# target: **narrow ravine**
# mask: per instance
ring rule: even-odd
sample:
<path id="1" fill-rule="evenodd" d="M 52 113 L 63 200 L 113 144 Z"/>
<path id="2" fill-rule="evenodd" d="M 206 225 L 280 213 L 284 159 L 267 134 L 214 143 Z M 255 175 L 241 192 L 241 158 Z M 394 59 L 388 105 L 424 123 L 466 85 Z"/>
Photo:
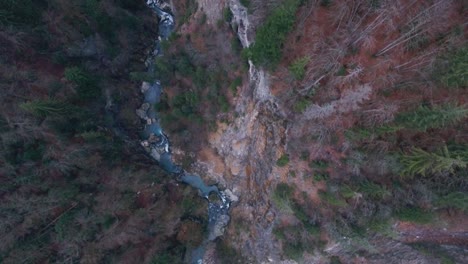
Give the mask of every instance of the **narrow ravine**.
<path id="1" fill-rule="evenodd" d="M 164 133 L 160 123 L 159 113 L 157 113 L 154 106 L 160 102 L 162 89 L 161 83 L 158 79 L 151 82 L 142 82 L 141 91 L 144 98 L 143 103 L 137 111 L 137 115 L 141 118 L 145 125 L 142 137 L 141 144 L 149 155 L 158 162 L 160 167 L 175 177 L 176 180 L 187 184 L 199 190 L 201 196 L 208 201 L 208 234 L 201 245 L 191 253 L 191 263 L 202 263 L 203 258 L 206 246 L 224 233 L 224 229 L 230 220 L 229 211 L 231 204 L 231 200 L 227 194 L 216 186 L 212 185 L 206 185 L 199 175 L 191 174 L 178 165 L 174 163 L 171 153 L 171 145 L 168 136 Z M 154 72 L 154 61 L 157 56 L 164 56 L 160 43 L 161 40 L 167 40 L 175 28 L 175 21 L 169 6 L 164 2 L 156 0 L 148 0 L 147 5 L 157 14 L 159 21 L 158 40 L 155 41 L 155 45 L 152 52 L 145 62 L 149 72 Z"/>

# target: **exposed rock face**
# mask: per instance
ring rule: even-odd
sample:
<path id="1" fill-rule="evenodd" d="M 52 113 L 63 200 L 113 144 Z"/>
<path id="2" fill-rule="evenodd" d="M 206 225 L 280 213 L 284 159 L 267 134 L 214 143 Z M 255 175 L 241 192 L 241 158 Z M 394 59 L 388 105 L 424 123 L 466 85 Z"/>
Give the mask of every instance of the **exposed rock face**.
<path id="1" fill-rule="evenodd" d="M 231 199 L 231 202 L 235 203 L 239 201 L 239 197 L 234 194 L 230 189 L 226 189 L 224 192 L 228 198 L 230 201 Z"/>
<path id="2" fill-rule="evenodd" d="M 228 126 L 220 126 L 219 130 L 210 136 L 211 147 L 221 158 L 223 165 L 219 166 L 206 166 L 212 159 L 205 162 L 200 162 L 201 166 L 208 169 L 208 174 L 227 187 L 235 191 L 226 190 L 225 193 L 233 202 L 238 201 L 239 205 L 244 214 L 248 216 L 245 220 L 249 225 L 251 237 L 234 238 L 240 240 L 231 242 L 238 247 L 247 256 L 255 256 L 254 263 L 279 263 L 280 259 L 278 245 L 273 243 L 274 239 L 272 232 L 275 216 L 270 203 L 271 184 L 279 179 L 284 172 L 275 166 L 276 161 L 283 151 L 285 142 L 286 126 L 286 115 L 269 91 L 269 77 L 266 71 L 256 67 L 250 62 L 249 76 L 250 82 L 242 88 L 240 98 L 236 105 L 236 111 L 239 116 Z M 232 21 L 238 25 L 238 36 L 243 46 L 247 47 L 251 44 L 252 34 L 252 26 L 249 20 L 247 9 L 240 4 L 238 0 L 230 0 L 228 4 L 234 16 Z M 221 233 L 223 229 L 214 227 L 213 237 Z M 224 173 L 216 173 L 215 167 L 223 167 Z M 228 217 L 223 219 L 223 221 L 229 221 Z M 222 227 L 223 223 L 218 224 Z"/>
<path id="3" fill-rule="evenodd" d="M 243 116 L 238 119 L 230 126 L 211 141 L 212 145 L 223 158 L 226 166 L 225 180 L 228 186 L 236 188 L 240 194 L 243 210 L 252 212 L 252 219 L 248 219 L 252 229 L 250 233 L 259 235 L 241 243 L 247 246 L 241 249 L 249 255 L 256 256 L 258 262 L 262 262 L 269 257 L 278 260 L 277 252 L 272 245 L 273 238 L 271 234 L 274 221 L 266 215 L 271 215 L 270 196 L 272 185 L 270 184 L 280 179 L 281 173 L 275 165 L 277 159 L 284 145 L 285 130 L 286 124 L 285 117 L 281 115 L 282 111 L 272 100 L 260 101 L 251 97 L 249 99 L 249 104 Z M 251 85 L 250 94 L 258 86 Z"/>
<path id="4" fill-rule="evenodd" d="M 239 0 L 229 0 L 229 7 L 233 15 L 233 23 L 237 26 L 238 36 L 240 40 L 243 47 L 249 47 L 251 42 L 250 39 L 252 39 L 252 29 L 248 15 L 248 11 L 247 8 L 241 5 Z"/>
<path id="5" fill-rule="evenodd" d="M 210 24 L 216 24 L 221 18 L 222 20 L 223 10 L 225 4 L 223 0 L 198 0 L 199 8 L 203 11 L 207 18 L 207 23 Z"/>
<path id="6" fill-rule="evenodd" d="M 217 220 L 214 226 L 212 231 L 209 235 L 209 238 L 207 238 L 211 241 L 215 240 L 216 238 L 223 235 L 224 233 L 225 228 L 227 225 L 230 219 L 231 218 L 227 215 L 221 215 Z"/>

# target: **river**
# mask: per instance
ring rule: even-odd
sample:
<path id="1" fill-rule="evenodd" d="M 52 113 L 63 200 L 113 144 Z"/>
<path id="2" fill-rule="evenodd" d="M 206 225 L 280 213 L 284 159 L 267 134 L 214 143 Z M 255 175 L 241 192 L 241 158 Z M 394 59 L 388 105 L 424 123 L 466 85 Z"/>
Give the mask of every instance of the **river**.
<path id="1" fill-rule="evenodd" d="M 143 82 L 141 89 L 144 99 L 142 106 L 137 110 L 137 114 L 145 124 L 141 144 L 152 158 L 157 161 L 160 167 L 173 176 L 179 181 L 187 184 L 197 189 L 203 198 L 207 200 L 208 204 L 208 234 L 201 245 L 191 253 L 191 263 L 202 263 L 205 250 L 207 244 L 213 241 L 222 234 L 230 219 L 229 214 L 229 209 L 231 205 L 231 201 L 226 193 L 214 185 L 206 185 L 199 175 L 189 173 L 179 165 L 175 164 L 172 158 L 170 140 L 161 127 L 159 115 L 156 111 L 154 106 L 161 101 L 161 93 L 163 88 L 159 80 L 155 80 L 151 82 Z M 153 0 L 148 0 L 147 4 L 157 15 L 159 19 L 159 28 L 158 32 L 159 36 L 155 43 L 152 54 L 147 58 L 146 63 L 149 72 L 154 72 L 154 61 L 157 56 L 164 56 L 160 43 L 161 40 L 167 40 L 175 28 L 175 20 L 170 10 L 165 7 L 161 6 L 161 1 Z M 209 195 L 213 193 L 216 194 L 214 199 Z"/>

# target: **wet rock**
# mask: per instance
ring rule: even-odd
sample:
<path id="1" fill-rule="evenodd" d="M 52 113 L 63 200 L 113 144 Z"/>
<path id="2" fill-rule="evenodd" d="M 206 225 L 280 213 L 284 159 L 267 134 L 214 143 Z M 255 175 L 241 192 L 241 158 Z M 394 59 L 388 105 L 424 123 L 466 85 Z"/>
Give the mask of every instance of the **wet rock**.
<path id="1" fill-rule="evenodd" d="M 211 240 L 211 241 L 224 234 L 225 228 L 227 225 L 230 219 L 231 218 L 227 215 L 220 215 L 215 223 L 212 231 L 209 236 L 209 240 Z"/>
<path id="2" fill-rule="evenodd" d="M 147 82 L 143 82 L 141 88 L 141 92 L 144 93 L 148 90 L 150 89 L 151 85 L 151 84 Z"/>
<path id="3" fill-rule="evenodd" d="M 235 201 L 236 203 L 239 199 L 239 197 L 234 194 L 231 190 L 227 189 L 224 192 L 229 200 L 234 203 Z"/>
<path id="4" fill-rule="evenodd" d="M 250 43 L 251 33 L 250 31 L 251 27 L 250 22 L 248 16 L 248 9 L 241 4 L 239 0 L 230 0 L 229 2 L 229 6 L 233 15 L 233 23 L 234 23 L 239 26 L 237 28 L 239 38 L 243 47 L 249 47 L 251 42 Z"/>
<path id="5" fill-rule="evenodd" d="M 143 103 L 140 108 L 141 109 L 145 111 L 146 111 L 150 108 L 150 104 L 148 103 Z"/>
<path id="6" fill-rule="evenodd" d="M 140 108 L 136 110 L 136 112 L 137 116 L 141 118 L 141 119 L 148 120 L 147 112 L 150 107 L 151 106 L 147 103 L 143 103 Z M 151 120 L 149 118 L 150 122 L 149 124 L 151 124 Z"/>
<path id="7" fill-rule="evenodd" d="M 146 111 L 140 110 L 142 109 L 137 109 L 136 112 L 137 116 L 142 119 L 145 119 L 146 121 L 147 117 Z"/>
<path id="8" fill-rule="evenodd" d="M 151 151 L 150 155 L 155 159 L 155 160 L 160 161 L 161 156 L 160 154 L 156 149 L 152 148 Z"/>

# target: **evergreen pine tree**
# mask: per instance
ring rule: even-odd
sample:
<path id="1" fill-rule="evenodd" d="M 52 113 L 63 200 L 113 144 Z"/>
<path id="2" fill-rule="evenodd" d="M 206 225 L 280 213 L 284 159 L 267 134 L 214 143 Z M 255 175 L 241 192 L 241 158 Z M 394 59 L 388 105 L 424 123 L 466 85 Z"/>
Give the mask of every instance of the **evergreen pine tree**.
<path id="1" fill-rule="evenodd" d="M 32 114 L 38 117 L 44 118 L 48 116 L 64 116 L 71 113 L 72 111 L 71 107 L 65 103 L 52 100 L 46 100 L 42 101 L 39 100 L 20 104 L 20 108 L 31 113 Z"/>
<path id="2" fill-rule="evenodd" d="M 400 157 L 400 161 L 403 166 L 403 170 L 401 172 L 402 175 L 412 177 L 418 175 L 427 176 L 427 174 L 433 174 L 445 172 L 453 172 L 457 168 L 466 168 L 468 164 L 468 161 L 465 156 L 451 154 L 445 145 L 442 149 L 436 152 L 428 152 L 422 149 L 418 148 L 413 148 L 410 154 L 403 155 Z"/>
<path id="3" fill-rule="evenodd" d="M 398 116 L 396 120 L 398 125 L 401 125 L 407 128 L 416 130 L 425 131 L 430 128 L 435 128 L 442 127 L 455 124 L 468 116 L 468 109 L 464 106 L 457 106 L 453 104 L 445 104 L 447 105 L 435 106 L 431 108 L 425 106 L 421 106 L 416 110 L 410 113 L 405 113 Z"/>

